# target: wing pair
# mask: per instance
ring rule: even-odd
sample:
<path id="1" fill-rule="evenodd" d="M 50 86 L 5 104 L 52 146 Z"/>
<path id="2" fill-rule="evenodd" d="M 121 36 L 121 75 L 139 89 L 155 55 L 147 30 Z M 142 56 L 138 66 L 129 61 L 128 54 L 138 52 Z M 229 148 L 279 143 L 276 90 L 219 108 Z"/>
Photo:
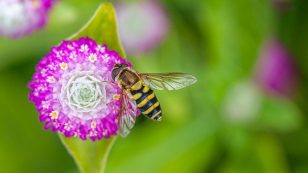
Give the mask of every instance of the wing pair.
<path id="1" fill-rule="evenodd" d="M 196 77 L 193 76 L 188 74 L 182 73 L 145 73 L 143 74 L 139 74 L 140 78 L 143 80 L 144 84 L 150 87 L 151 88 L 161 90 L 178 90 L 193 84 L 197 81 Z M 121 108 L 120 113 L 118 119 L 120 131 L 120 133 L 122 137 L 126 137 L 129 133 L 130 131 L 133 127 L 135 123 L 137 115 L 136 114 L 137 107 L 135 101 L 129 97 L 129 93 L 126 93 L 126 91 L 122 91 L 121 100 Z"/>

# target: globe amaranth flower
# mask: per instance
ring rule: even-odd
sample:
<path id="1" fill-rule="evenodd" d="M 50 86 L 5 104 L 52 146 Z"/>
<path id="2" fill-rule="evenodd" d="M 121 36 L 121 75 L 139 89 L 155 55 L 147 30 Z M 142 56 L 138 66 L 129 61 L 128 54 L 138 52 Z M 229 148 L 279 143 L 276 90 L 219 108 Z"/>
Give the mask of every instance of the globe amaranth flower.
<path id="1" fill-rule="evenodd" d="M 55 0 L 0 0 L 0 35 L 9 37 L 14 38 L 20 37 L 31 33 L 36 30 L 42 28 L 46 24 L 48 13 L 51 7 Z"/>
<path id="2" fill-rule="evenodd" d="M 265 44 L 262 50 L 260 58 L 257 67 L 256 74 L 257 80 L 260 85 L 267 92 L 274 95 L 285 96 L 287 97 L 292 96 L 296 93 L 296 91 L 298 80 L 298 72 L 295 64 L 292 58 L 284 46 L 276 39 L 269 39 Z"/>
<path id="3" fill-rule="evenodd" d="M 167 33 L 168 27 L 168 19 L 166 14 L 164 10 L 158 2 L 153 0 L 144 0 L 146 1 L 123 2 L 116 5 L 119 25 L 119 34 L 124 46 L 125 50 L 130 54 L 138 55 L 149 51 L 156 47 L 163 39 Z"/>
<path id="4" fill-rule="evenodd" d="M 83 139 L 89 138 L 95 140 L 109 137 L 116 134 L 118 129 L 117 118 L 119 114 L 121 101 L 120 98 L 121 90 L 118 85 L 114 84 L 111 76 L 111 72 L 115 64 L 124 63 L 131 67 L 130 63 L 123 59 L 114 51 L 108 50 L 106 45 L 99 45 L 93 40 L 89 38 L 80 38 L 79 40 L 73 41 L 65 41 L 58 46 L 53 47 L 49 53 L 40 61 L 36 67 L 36 71 L 29 85 L 31 90 L 29 98 L 35 105 L 39 113 L 39 118 L 41 122 L 45 122 L 44 128 L 59 132 L 68 137 L 74 136 Z M 136 108 L 131 107 L 136 111 Z"/>

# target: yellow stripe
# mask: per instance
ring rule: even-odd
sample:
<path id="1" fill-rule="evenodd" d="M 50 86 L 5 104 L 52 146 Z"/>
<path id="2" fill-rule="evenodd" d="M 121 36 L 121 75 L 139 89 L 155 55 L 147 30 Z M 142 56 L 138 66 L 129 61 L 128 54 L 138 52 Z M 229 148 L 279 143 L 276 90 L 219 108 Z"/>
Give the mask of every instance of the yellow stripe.
<path id="1" fill-rule="evenodd" d="M 143 112 L 142 113 L 146 115 L 147 114 L 148 114 L 157 107 L 159 106 L 159 102 L 156 102 L 155 104 L 150 107 L 150 108 Z"/>
<path id="2" fill-rule="evenodd" d="M 136 91 L 137 90 L 141 89 L 143 85 L 142 86 L 142 81 L 140 80 L 132 86 L 131 89 Z"/>
<path id="3" fill-rule="evenodd" d="M 148 96 L 137 105 L 138 108 L 139 106 L 139 108 L 144 106 L 148 101 L 155 97 L 154 93 L 153 93 Z"/>
<path id="4" fill-rule="evenodd" d="M 133 99 L 135 100 L 139 99 L 142 95 L 142 93 L 135 93 L 137 94 L 133 95 Z"/>
<path id="5" fill-rule="evenodd" d="M 149 87 L 145 86 L 144 85 L 143 92 L 143 93 L 147 93 L 150 89 Z"/>
<path id="6" fill-rule="evenodd" d="M 151 119 L 155 120 L 153 119 L 161 113 L 161 110 L 158 112 L 153 116 L 152 115 Z"/>

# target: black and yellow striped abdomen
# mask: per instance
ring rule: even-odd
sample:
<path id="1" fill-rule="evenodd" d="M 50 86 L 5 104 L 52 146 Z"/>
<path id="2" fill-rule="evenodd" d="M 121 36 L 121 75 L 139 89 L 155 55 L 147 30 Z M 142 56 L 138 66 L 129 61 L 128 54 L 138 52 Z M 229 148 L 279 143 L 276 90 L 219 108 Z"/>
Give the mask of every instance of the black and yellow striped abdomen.
<path id="1" fill-rule="evenodd" d="M 153 120 L 160 121 L 162 117 L 162 113 L 160 105 L 152 89 L 142 84 L 140 80 L 140 84 L 139 82 L 135 84 L 136 85 L 132 87 L 130 92 L 131 92 L 132 95 L 134 100 L 136 101 L 137 106 L 142 114 L 143 114 L 147 117 Z"/>

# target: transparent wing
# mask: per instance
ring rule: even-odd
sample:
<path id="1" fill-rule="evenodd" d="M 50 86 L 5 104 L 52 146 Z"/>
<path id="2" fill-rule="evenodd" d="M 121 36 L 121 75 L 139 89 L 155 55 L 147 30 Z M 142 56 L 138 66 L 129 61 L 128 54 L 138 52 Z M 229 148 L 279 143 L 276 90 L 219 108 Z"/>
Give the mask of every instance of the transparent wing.
<path id="1" fill-rule="evenodd" d="M 193 84 L 197 81 L 196 77 L 193 76 L 189 74 L 183 73 L 142 73 L 144 74 L 140 74 L 140 75 L 143 80 L 145 84 L 154 89 L 163 90 L 176 90 L 181 89 L 188 86 Z"/>
<path id="2" fill-rule="evenodd" d="M 123 91 L 122 95 L 121 96 L 121 107 L 118 119 L 118 123 L 120 130 L 120 134 L 122 137 L 126 137 L 130 132 L 130 131 L 134 126 L 136 119 L 137 115 L 136 114 L 136 109 L 137 109 L 135 101 L 130 98 L 129 97 L 126 92 Z"/>

